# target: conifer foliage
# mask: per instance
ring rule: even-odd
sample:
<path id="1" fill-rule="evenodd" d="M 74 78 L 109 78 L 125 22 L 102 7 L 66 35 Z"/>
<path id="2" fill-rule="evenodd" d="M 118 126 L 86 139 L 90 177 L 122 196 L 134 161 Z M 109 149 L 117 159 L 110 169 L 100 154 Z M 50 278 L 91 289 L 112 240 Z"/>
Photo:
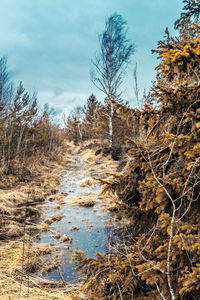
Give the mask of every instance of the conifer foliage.
<path id="1" fill-rule="evenodd" d="M 41 159 L 44 154 L 47 159 L 55 159 L 57 156 L 59 147 L 63 145 L 64 135 L 63 131 L 59 129 L 59 127 L 51 123 L 49 112 L 47 110 L 39 111 L 36 97 L 31 97 L 20 82 L 15 94 L 12 84 L 9 80 L 9 73 L 7 69 L 6 58 L 0 58 L 0 166 L 0 177 L 2 181 L 5 176 L 15 176 L 16 180 L 25 180 L 30 173 L 29 165 Z M 3 182 L 3 186 L 5 186 L 5 182 Z"/>
<path id="2" fill-rule="evenodd" d="M 83 287 L 91 298 L 95 299 L 96 295 L 101 299 L 181 299 L 185 300 L 198 299 L 200 292 L 200 246 L 199 242 L 200 230 L 199 222 L 200 200 L 200 92 L 199 84 L 200 56 L 200 28 L 198 22 L 200 10 L 200 2 L 186 0 L 185 2 L 184 12 L 176 23 L 179 33 L 176 38 L 172 38 L 166 29 L 166 38 L 158 43 L 158 49 L 153 51 L 158 55 L 160 63 L 157 68 L 157 82 L 153 88 L 151 97 L 157 100 L 158 106 L 144 105 L 142 110 L 132 109 L 118 103 L 114 103 L 116 109 L 132 130 L 132 137 L 127 140 L 130 147 L 129 154 L 130 160 L 123 173 L 113 174 L 111 179 L 100 180 L 103 185 L 103 192 L 115 193 L 127 206 L 132 224 L 131 238 L 125 237 L 124 241 L 120 247 L 116 247 L 108 254 L 98 254 L 96 258 L 85 257 L 83 252 L 76 252 L 74 258 L 78 270 L 87 276 Z"/>

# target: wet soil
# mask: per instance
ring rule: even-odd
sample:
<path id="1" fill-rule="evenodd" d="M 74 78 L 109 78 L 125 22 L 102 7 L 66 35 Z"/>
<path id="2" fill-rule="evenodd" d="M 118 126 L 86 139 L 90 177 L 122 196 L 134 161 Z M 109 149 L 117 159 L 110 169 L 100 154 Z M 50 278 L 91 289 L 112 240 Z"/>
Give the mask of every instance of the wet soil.
<path id="1" fill-rule="evenodd" d="M 69 160 L 66 166 L 66 171 L 63 176 L 62 181 L 57 194 L 50 197 L 48 202 L 41 208 L 43 211 L 43 217 L 41 224 L 50 223 L 50 228 L 47 232 L 42 232 L 37 236 L 36 243 L 42 245 L 52 245 L 54 256 L 48 257 L 49 262 L 57 259 L 61 261 L 59 268 L 43 275 L 44 278 L 52 280 L 65 280 L 69 282 L 79 280 L 78 274 L 73 274 L 73 268 L 74 264 L 69 262 L 74 250 L 79 249 L 87 252 L 88 256 L 95 257 L 96 252 L 106 252 L 112 236 L 116 233 L 116 229 L 123 226 L 122 222 L 124 222 L 107 210 L 114 205 L 115 199 L 101 195 L 101 188 L 93 176 L 103 178 L 106 170 L 112 171 L 116 168 L 117 164 L 110 160 L 103 158 L 92 156 L 92 151 L 80 152 L 76 151 L 74 154 L 72 150 Z"/>

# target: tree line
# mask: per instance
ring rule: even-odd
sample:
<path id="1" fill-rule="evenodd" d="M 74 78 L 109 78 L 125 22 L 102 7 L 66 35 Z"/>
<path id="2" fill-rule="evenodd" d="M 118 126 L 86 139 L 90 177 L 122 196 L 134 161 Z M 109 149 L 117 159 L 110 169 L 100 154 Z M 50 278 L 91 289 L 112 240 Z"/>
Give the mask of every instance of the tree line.
<path id="1" fill-rule="evenodd" d="M 59 148 L 63 145 L 64 133 L 59 127 L 51 122 L 51 112 L 46 105 L 43 110 L 39 109 L 39 108 L 36 96 L 32 96 L 26 91 L 21 81 L 15 92 L 14 86 L 10 78 L 10 74 L 7 67 L 7 58 L 3 56 L 0 60 L 0 166 L 0 176 L 4 186 L 5 183 L 3 179 L 6 176 L 14 176 L 16 180 L 24 180 L 30 176 L 30 165 L 34 162 L 40 161 L 42 156 L 48 159 L 57 159 L 59 152 Z"/>
<path id="2" fill-rule="evenodd" d="M 200 27 L 199 23 L 200 9 L 200 1 L 183 0 L 184 6 L 181 16 L 174 24 L 178 34 L 173 38 L 167 28 L 165 32 L 165 38 L 158 42 L 158 48 L 152 52 L 158 55 L 159 63 L 157 67 L 157 79 L 148 97 L 148 103 L 144 104 L 142 108 L 131 108 L 124 103 L 120 103 L 116 98 L 111 99 L 115 112 L 119 115 L 121 124 L 125 124 L 125 131 L 123 139 L 129 147 L 128 155 L 129 159 L 125 168 L 122 172 L 113 174 L 109 179 L 99 180 L 103 186 L 103 193 L 117 194 L 122 203 L 118 208 L 119 214 L 129 219 L 130 223 L 122 233 L 122 242 L 111 246 L 109 253 L 98 253 L 96 258 L 87 257 L 84 252 L 77 251 L 74 256 L 77 270 L 86 276 L 82 286 L 88 297 L 104 299 L 181 299 L 185 300 L 198 299 L 200 291 L 199 274 L 200 270 L 199 223 L 200 199 L 200 90 Z"/>

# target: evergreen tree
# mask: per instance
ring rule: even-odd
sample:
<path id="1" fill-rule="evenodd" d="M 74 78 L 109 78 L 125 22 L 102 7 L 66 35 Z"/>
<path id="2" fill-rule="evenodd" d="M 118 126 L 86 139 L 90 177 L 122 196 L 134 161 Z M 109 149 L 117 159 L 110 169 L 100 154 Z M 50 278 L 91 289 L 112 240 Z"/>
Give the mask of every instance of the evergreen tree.
<path id="1" fill-rule="evenodd" d="M 200 291 L 199 271 L 200 267 L 199 227 L 200 189 L 200 94 L 199 81 L 200 59 L 200 25 L 191 21 L 198 21 L 199 14 L 198 9 L 200 1 L 184 1 L 187 5 L 187 19 L 183 13 L 178 23 L 179 33 L 175 39 L 171 37 L 168 30 L 166 30 L 166 38 L 158 43 L 157 53 L 160 63 L 157 68 L 157 82 L 153 88 L 152 96 L 160 105 L 156 108 L 150 105 L 145 105 L 141 111 L 131 109 L 124 105 L 118 103 L 114 104 L 130 127 L 133 127 L 135 135 L 128 141 L 131 148 L 129 152 L 130 160 L 123 173 L 114 174 L 106 180 L 99 180 L 103 185 L 103 192 L 115 193 L 125 203 L 132 226 L 131 237 L 124 236 L 124 243 L 117 247 L 109 254 L 98 254 L 96 258 L 84 257 L 84 253 L 77 252 L 74 258 L 77 263 L 77 268 L 87 276 L 83 286 L 90 297 L 96 295 L 102 299 L 173 299 L 193 300 L 198 298 Z"/>

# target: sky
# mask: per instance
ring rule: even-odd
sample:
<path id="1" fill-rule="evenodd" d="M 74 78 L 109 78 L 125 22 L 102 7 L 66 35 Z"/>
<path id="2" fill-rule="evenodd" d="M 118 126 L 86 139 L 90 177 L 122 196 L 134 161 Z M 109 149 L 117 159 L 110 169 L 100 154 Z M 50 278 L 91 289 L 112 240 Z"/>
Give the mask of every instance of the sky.
<path id="1" fill-rule="evenodd" d="M 123 98 L 133 106 L 136 105 L 133 86 L 133 70 L 137 62 L 138 84 L 141 97 L 144 89 L 148 90 L 155 79 L 155 68 L 158 63 L 156 55 L 151 53 L 151 49 L 156 49 L 158 40 L 163 38 L 166 26 L 174 33 L 173 26 L 174 21 L 179 18 L 183 5 L 182 0 L 55 0 L 1 0 L 0 19 L 0 57 L 8 56 L 8 64 L 15 86 L 22 80 L 24 87 L 31 93 L 36 92 L 40 105 L 47 103 L 53 107 L 60 117 L 64 114 L 68 115 L 75 107 L 84 105 L 91 93 L 95 94 L 98 100 L 102 102 L 105 97 L 92 83 L 90 79 L 90 71 L 92 67 L 91 60 L 99 49 L 98 35 L 104 31 L 106 19 L 115 12 L 121 15 L 127 21 L 128 29 L 128 38 L 136 47 L 135 52 L 129 65 L 121 89 Z"/>

